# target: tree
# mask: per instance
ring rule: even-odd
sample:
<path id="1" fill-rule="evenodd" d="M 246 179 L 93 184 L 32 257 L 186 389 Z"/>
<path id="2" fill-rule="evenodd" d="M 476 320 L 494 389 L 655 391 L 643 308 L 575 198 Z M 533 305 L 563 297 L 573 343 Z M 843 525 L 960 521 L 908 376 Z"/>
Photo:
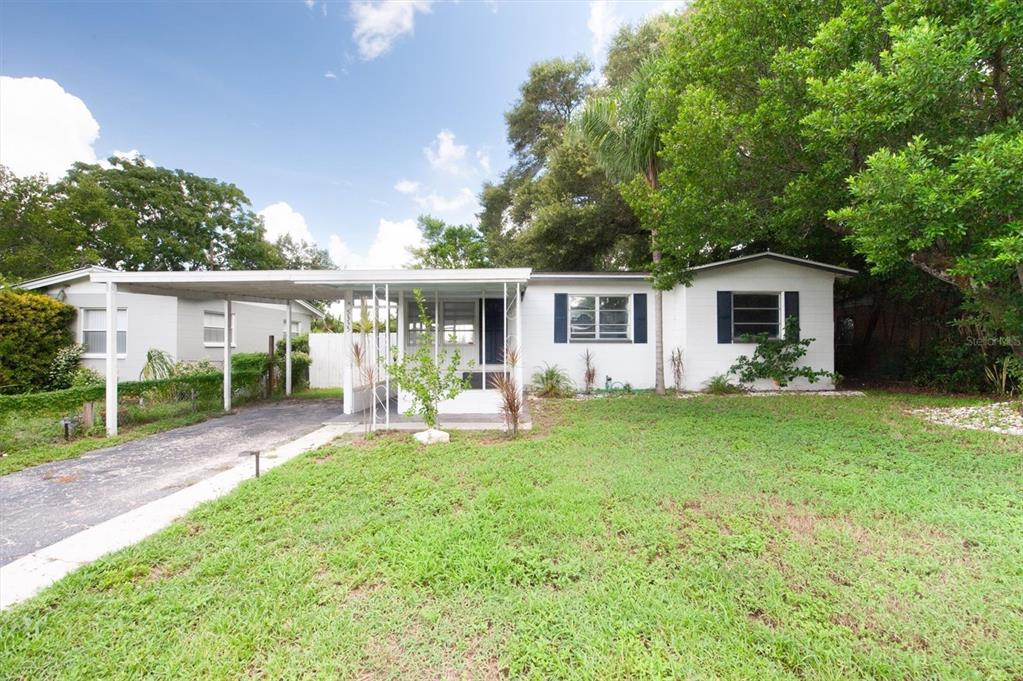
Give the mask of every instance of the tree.
<path id="1" fill-rule="evenodd" d="M 593 66 L 585 57 L 578 56 L 570 61 L 558 58 L 540 62 L 531 66 L 528 79 L 520 88 L 520 97 L 511 110 L 505 114 L 509 142 L 516 164 L 512 171 L 515 178 L 533 178 L 543 166 L 551 149 L 557 145 L 573 114 L 592 89 L 586 79 Z"/>
<path id="2" fill-rule="evenodd" d="M 425 245 L 418 248 L 411 248 L 410 252 L 416 258 L 415 267 L 422 268 L 452 269 L 467 268 L 480 268 L 489 266 L 484 237 L 477 229 L 469 225 L 451 225 L 428 215 L 418 217 L 418 226 L 422 233 Z"/>
<path id="3" fill-rule="evenodd" d="M 630 204 L 646 229 L 650 230 L 653 262 L 656 271 L 661 259 L 661 253 L 657 244 L 657 236 L 662 214 L 658 180 L 661 161 L 659 154 L 661 141 L 660 121 L 649 98 L 657 64 L 650 60 L 634 72 L 625 86 L 589 100 L 579 116 L 579 128 L 590 142 L 599 163 L 613 180 L 630 184 Z M 655 280 L 654 307 L 656 367 L 655 372 L 655 389 L 658 394 L 665 393 L 663 350 L 663 287 Z"/>
<path id="4" fill-rule="evenodd" d="M 302 240 L 296 240 L 289 234 L 283 234 L 272 244 L 279 259 L 279 264 L 274 264 L 274 269 L 337 269 L 332 261 L 327 250 L 319 247 L 315 244 Z"/>
<path id="5" fill-rule="evenodd" d="M 622 26 L 616 34 L 609 48 L 603 72 L 606 85 L 613 88 L 625 85 L 634 71 L 644 62 L 656 56 L 665 46 L 669 32 L 673 26 L 670 13 L 657 15 L 637 25 L 626 24 Z"/>

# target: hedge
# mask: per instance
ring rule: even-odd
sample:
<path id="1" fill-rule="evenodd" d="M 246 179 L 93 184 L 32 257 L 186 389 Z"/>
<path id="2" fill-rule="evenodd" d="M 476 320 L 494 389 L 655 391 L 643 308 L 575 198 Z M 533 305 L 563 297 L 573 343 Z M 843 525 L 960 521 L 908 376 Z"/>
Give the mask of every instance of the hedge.
<path id="1" fill-rule="evenodd" d="M 12 290 L 0 290 L 0 393 L 18 392 L 45 387 L 48 382 L 48 373 L 54 357 L 61 348 L 72 344 L 70 325 L 76 314 L 75 308 L 41 293 Z"/>
<path id="2" fill-rule="evenodd" d="M 64 413 L 79 409 L 84 402 L 101 401 L 105 398 L 105 384 L 98 384 L 55 391 L 29 393 L 13 395 L 0 395 L 0 413 L 15 411 L 30 413 Z M 136 397 L 150 391 L 173 388 L 178 395 L 194 390 L 197 397 L 208 398 L 219 394 L 223 380 L 222 374 L 218 373 L 201 374 L 157 380 L 124 382 L 118 384 L 118 397 Z M 259 393 L 261 387 L 262 371 L 232 371 L 232 390 L 250 397 Z"/>

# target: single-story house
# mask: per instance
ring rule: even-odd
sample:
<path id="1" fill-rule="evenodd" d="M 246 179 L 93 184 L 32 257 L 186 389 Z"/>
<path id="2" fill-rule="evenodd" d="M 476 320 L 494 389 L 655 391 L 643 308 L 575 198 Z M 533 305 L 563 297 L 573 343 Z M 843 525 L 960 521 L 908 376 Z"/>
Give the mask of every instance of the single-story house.
<path id="1" fill-rule="evenodd" d="M 223 365 L 224 327 L 224 303 L 222 299 L 208 298 L 183 291 L 175 295 L 159 295 L 125 292 L 117 297 L 117 374 L 120 381 L 137 380 L 151 348 L 166 352 L 177 361 L 209 360 L 220 369 Z M 117 272 L 105 267 L 91 266 L 23 282 L 18 288 L 43 292 L 76 308 L 78 312 L 72 328 L 75 341 L 84 345 L 83 365 L 104 373 L 106 352 L 106 285 L 91 281 L 92 274 Z M 232 349 L 239 352 L 267 351 L 269 336 L 283 338 L 288 314 L 285 303 L 239 302 L 232 311 L 233 335 Z M 293 334 L 309 333 L 313 319 L 322 318 L 323 313 L 306 301 L 296 300 L 291 312 Z"/>
<path id="2" fill-rule="evenodd" d="M 372 408 L 372 421 L 388 423 L 392 410 L 405 411 L 410 398 L 392 384 L 385 369 L 393 354 L 419 347 L 423 333 L 412 292 L 421 291 L 428 315 L 436 324 L 433 352 L 437 356 L 459 350 L 464 374 L 473 387 L 439 406 L 447 414 L 495 414 L 501 402 L 492 377 L 509 371 L 521 389 L 535 369 L 544 364 L 560 365 L 579 386 L 583 384 L 584 352 L 590 351 L 598 373 L 598 387 L 607 380 L 645 390 L 654 387 L 656 361 L 654 291 L 646 273 L 545 273 L 523 268 L 451 270 L 358 270 L 194 272 L 91 272 L 90 281 L 105 290 L 108 310 L 121 306 L 122 295 L 149 294 L 223 301 L 226 309 L 235 301 L 281 304 L 300 299 L 342 301 L 346 324 L 341 353 L 345 414 Z M 747 334 L 763 332 L 776 336 L 783 333 L 786 318 L 798 318 L 801 337 L 814 339 L 802 363 L 817 369 L 834 370 L 833 286 L 836 278 L 855 275 L 855 270 L 768 252 L 694 267 L 690 284 L 663 292 L 663 355 L 667 383 L 671 385 L 670 355 L 679 350 L 684 361 L 683 389 L 699 390 L 714 376 L 726 373 L 739 356 L 751 354 L 755 345 L 741 340 Z M 354 334 L 350 323 L 358 303 L 379 320 L 396 319 L 397 333 Z M 381 368 L 367 385 L 352 355 L 356 344 Z M 108 401 L 116 398 L 116 377 L 108 373 Z M 225 372 L 225 408 L 230 409 L 230 374 Z M 505 350 L 516 350 L 520 361 L 510 367 Z M 790 389 L 805 389 L 811 386 L 800 379 Z M 834 388 L 828 381 L 814 385 L 814 389 Z M 107 428 L 116 430 L 116 419 Z"/>

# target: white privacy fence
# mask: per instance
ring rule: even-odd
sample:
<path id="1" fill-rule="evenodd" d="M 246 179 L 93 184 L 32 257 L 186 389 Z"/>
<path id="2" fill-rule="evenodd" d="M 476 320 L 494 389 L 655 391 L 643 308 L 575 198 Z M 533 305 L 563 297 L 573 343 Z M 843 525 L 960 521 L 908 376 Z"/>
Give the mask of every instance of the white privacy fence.
<path id="1" fill-rule="evenodd" d="M 361 350 L 361 366 L 355 365 L 355 348 L 347 348 L 344 333 L 309 333 L 310 361 L 310 388 L 336 388 L 345 386 L 344 372 L 350 368 L 352 372 L 352 394 L 344 396 L 346 400 L 350 400 L 356 412 L 370 407 L 371 384 L 375 376 L 380 385 L 378 398 L 382 399 L 386 374 L 386 361 L 389 347 L 393 348 L 397 343 L 397 334 L 380 332 L 376 334 L 377 353 L 373 353 L 374 333 L 353 333 L 352 344 Z M 392 385 L 391 390 L 393 396 L 396 387 Z"/>
<path id="2" fill-rule="evenodd" d="M 310 362 L 309 375 L 309 383 L 311 388 L 340 388 L 343 384 L 343 353 L 344 335 L 340 333 L 309 333 Z"/>

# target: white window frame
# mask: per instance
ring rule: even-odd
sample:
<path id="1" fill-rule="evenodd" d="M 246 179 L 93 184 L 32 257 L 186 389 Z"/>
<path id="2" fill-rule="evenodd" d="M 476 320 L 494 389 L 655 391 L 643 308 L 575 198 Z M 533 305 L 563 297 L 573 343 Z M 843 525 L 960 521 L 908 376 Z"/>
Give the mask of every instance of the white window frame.
<path id="1" fill-rule="evenodd" d="M 292 319 L 292 331 L 291 333 L 292 337 L 297 335 L 301 335 L 302 331 L 302 324 L 301 320 L 296 320 Z M 282 322 L 282 338 L 286 336 L 287 332 L 287 321 L 285 318 Z"/>
<path id="2" fill-rule="evenodd" d="M 218 316 L 223 320 L 224 314 L 222 311 L 210 310 L 203 310 L 202 322 L 203 344 L 205 348 L 224 348 L 224 342 L 207 342 L 205 339 L 205 328 L 225 328 L 206 325 L 206 317 L 208 314 Z M 231 319 L 231 341 L 232 339 L 231 348 L 237 347 L 237 322 L 236 313 L 232 312 Z"/>
<path id="3" fill-rule="evenodd" d="M 568 343 L 632 343 L 634 337 L 633 330 L 633 294 L 629 293 L 569 293 L 567 311 Z M 624 298 L 626 302 L 624 311 L 626 315 L 626 338 L 601 338 L 600 303 L 600 298 Z M 572 298 L 590 298 L 594 298 L 594 338 L 589 338 L 574 336 L 572 326 Z"/>
<path id="4" fill-rule="evenodd" d="M 413 299 L 405 299 L 404 333 L 405 337 L 405 346 L 408 348 L 418 346 L 419 342 L 418 340 L 422 335 L 431 331 L 431 328 L 424 329 L 412 328 L 414 324 L 417 328 L 419 324 L 419 310 L 417 302 Z M 424 302 L 424 304 L 427 314 L 431 321 L 432 325 L 435 325 L 433 305 L 432 301 Z M 439 326 L 436 332 L 440 332 Z"/>
<path id="5" fill-rule="evenodd" d="M 767 310 L 773 308 L 745 308 L 737 307 L 735 303 L 736 296 L 749 295 L 774 296 L 777 300 L 775 309 L 777 313 L 777 319 L 775 323 L 778 330 L 776 334 L 768 335 L 769 339 L 774 340 L 781 338 L 784 333 L 784 322 L 783 297 L 781 292 L 777 291 L 733 291 L 731 300 L 732 306 L 732 314 L 731 327 L 733 342 L 748 342 L 740 339 L 753 334 L 747 333 L 739 333 L 736 327 L 735 313 L 736 309 L 745 310 Z M 764 324 L 769 324 L 772 322 L 760 322 Z M 753 322 L 746 322 L 747 325 Z"/>
<path id="6" fill-rule="evenodd" d="M 452 347 L 473 347 L 479 344 L 479 301 L 475 299 L 449 299 L 440 301 L 441 315 L 441 323 L 439 324 L 438 331 L 441 335 L 441 345 Z M 446 314 L 446 306 L 451 303 L 460 304 L 471 304 L 473 308 L 472 325 L 472 340 L 468 342 L 451 342 L 448 338 L 445 332 Z"/>
<path id="7" fill-rule="evenodd" d="M 103 332 L 105 339 L 106 327 L 106 307 L 84 307 L 79 309 L 79 323 L 78 342 L 84 346 L 86 332 Z M 118 325 L 117 334 L 125 333 L 125 352 L 116 354 L 118 359 L 125 359 L 127 356 L 127 307 L 119 307 L 117 310 Z M 104 313 L 104 324 L 102 329 L 87 329 L 86 324 L 87 312 L 96 311 Z M 106 357 L 106 352 L 96 353 L 85 352 L 82 356 L 85 359 L 102 359 Z M 122 311 L 124 314 L 124 329 L 120 325 Z"/>

